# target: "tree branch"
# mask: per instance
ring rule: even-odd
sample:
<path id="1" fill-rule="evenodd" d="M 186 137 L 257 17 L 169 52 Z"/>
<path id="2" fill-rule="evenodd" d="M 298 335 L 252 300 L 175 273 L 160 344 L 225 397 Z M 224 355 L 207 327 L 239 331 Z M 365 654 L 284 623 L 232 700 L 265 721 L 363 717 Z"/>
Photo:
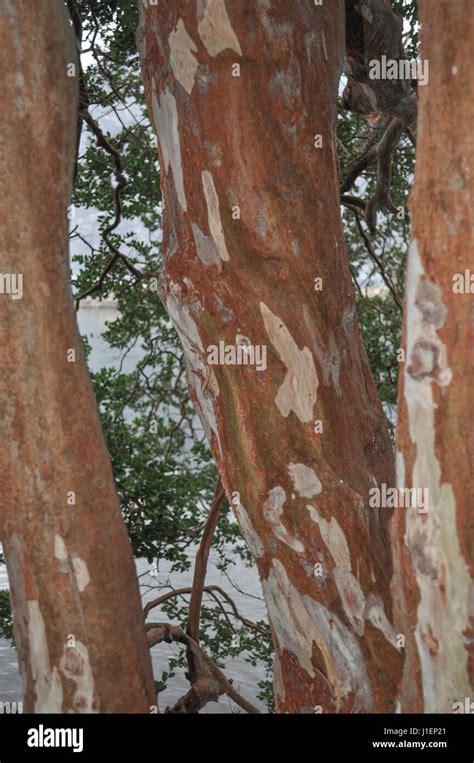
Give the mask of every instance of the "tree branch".
<path id="1" fill-rule="evenodd" d="M 345 0 L 346 32 L 347 84 L 342 97 L 342 104 L 346 109 L 366 116 L 371 123 L 380 127 L 390 120 L 380 141 L 350 162 L 347 175 L 341 185 L 341 194 L 346 193 L 359 176 L 373 160 L 377 160 L 378 167 L 376 191 L 366 203 L 365 218 L 371 233 L 375 233 L 377 212 L 382 205 L 388 206 L 392 211 L 396 211 L 390 198 L 391 170 L 393 153 L 403 133 L 407 131 L 409 139 L 413 142 L 414 137 L 409 128 L 410 123 L 416 119 L 417 106 L 415 85 L 410 79 L 401 77 L 395 79 L 382 76 L 373 77 L 372 64 L 380 62 L 383 56 L 397 62 L 406 60 L 402 39 L 402 20 L 385 0 L 365 0 L 364 5 L 355 0 Z"/>
<path id="2" fill-rule="evenodd" d="M 101 237 L 113 254 L 97 281 L 90 287 L 76 297 L 76 311 L 79 306 L 80 300 L 101 289 L 105 278 L 120 259 L 127 268 L 135 277 L 137 281 L 155 274 L 145 273 L 136 268 L 128 257 L 122 253 L 112 241 L 110 235 L 120 224 L 122 217 L 122 207 L 121 194 L 128 182 L 124 174 L 122 159 L 118 150 L 113 146 L 87 108 L 84 108 L 80 113 L 97 139 L 97 144 L 107 152 L 113 159 L 116 182 L 114 190 L 114 217 L 110 224 L 102 231 Z"/>
<path id="3" fill-rule="evenodd" d="M 196 713 L 210 701 L 216 701 L 220 695 L 224 693 L 249 714 L 260 714 L 260 711 L 237 692 L 221 670 L 207 653 L 205 653 L 198 643 L 180 628 L 167 623 L 149 623 L 145 625 L 149 646 L 151 647 L 164 641 L 168 643 L 176 642 L 184 645 L 194 654 L 197 663 L 205 665 L 207 669 L 205 673 L 198 676 L 192 686 L 190 691 L 175 704 L 173 708 L 167 708 L 165 712 L 172 713 Z"/>
<path id="4" fill-rule="evenodd" d="M 365 218 L 371 233 L 375 233 L 377 212 L 382 205 L 387 205 L 393 213 L 397 211 L 390 199 L 390 194 L 392 159 L 393 153 L 400 139 L 406 128 L 405 124 L 401 119 L 394 118 L 389 124 L 382 138 L 376 148 L 376 152 L 378 168 L 376 189 L 372 197 L 367 200 L 365 212 Z"/>
<path id="5" fill-rule="evenodd" d="M 395 288 L 387 274 L 383 263 L 379 256 L 376 253 L 371 240 L 364 230 L 357 210 L 352 209 L 356 219 L 356 223 L 360 234 L 363 240 L 370 257 L 377 266 L 383 280 L 393 297 L 396 304 L 402 313 L 403 311 L 403 306 L 399 296 Z"/>
<path id="6" fill-rule="evenodd" d="M 210 594 L 222 609 L 222 604 L 216 595 L 219 594 L 229 605 L 235 618 L 241 621 L 245 626 L 255 630 L 263 636 L 266 635 L 265 631 L 256 623 L 248 619 L 239 612 L 235 603 L 228 593 L 218 585 L 208 585 L 203 587 L 203 592 Z M 193 587 L 184 587 L 168 591 L 155 599 L 147 603 L 144 608 L 144 617 L 146 618 L 150 611 L 164 603 L 171 598 L 187 595 L 192 593 Z M 229 613 L 223 612 L 227 615 Z"/>
<path id="7" fill-rule="evenodd" d="M 219 476 L 216 483 L 208 518 L 196 556 L 195 563 L 191 597 L 189 605 L 189 613 L 186 631 L 189 636 L 199 643 L 200 621 L 200 617 L 205 579 L 209 554 L 214 534 L 216 529 L 222 502 L 225 496 L 225 493 Z"/>

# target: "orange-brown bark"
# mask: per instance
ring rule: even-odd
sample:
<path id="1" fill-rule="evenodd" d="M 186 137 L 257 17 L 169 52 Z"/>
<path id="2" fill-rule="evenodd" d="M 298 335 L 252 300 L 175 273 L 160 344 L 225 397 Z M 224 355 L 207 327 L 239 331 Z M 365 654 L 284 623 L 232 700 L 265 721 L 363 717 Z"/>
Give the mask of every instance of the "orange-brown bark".
<path id="1" fill-rule="evenodd" d="M 157 131 L 165 208 L 162 296 L 184 345 L 190 386 L 226 490 L 260 573 L 277 650 L 275 680 L 278 708 L 280 712 L 393 711 L 402 658 L 391 622 L 390 590 L 391 560 L 387 540 L 388 510 L 369 509 L 367 498 L 372 485 L 393 482 L 391 445 L 361 339 L 341 226 L 335 148 L 336 97 L 344 50 L 344 2 L 316 5 L 311 2 L 210 0 L 153 4 L 140 0 L 141 20 L 138 38 L 150 116 Z M 266 364 L 214 365 L 210 357 L 221 341 L 236 350 L 243 345 L 266 350 Z"/>
<path id="2" fill-rule="evenodd" d="M 397 475 L 400 487 L 427 490 L 428 506 L 397 510 L 393 528 L 396 564 L 393 589 L 399 630 L 406 635 L 406 662 L 399 700 L 402 712 L 451 712 L 472 698 L 474 675 L 474 604 L 472 598 L 473 544 L 472 495 L 473 491 L 472 456 L 473 411 L 471 391 L 474 368 L 473 347 L 472 295 L 474 284 L 469 286 L 469 274 L 474 272 L 473 246 L 474 136 L 474 85 L 472 80 L 474 24 L 470 0 L 428 2 L 420 0 L 422 57 L 429 61 L 429 85 L 419 88 L 419 112 L 415 187 L 411 198 L 412 236 L 407 268 L 404 343 L 407 357 L 400 376 Z M 467 290 L 459 291 L 458 287 L 465 279 L 467 270 Z"/>
<path id="3" fill-rule="evenodd" d="M 77 126 L 77 69 L 77 54 L 74 36 L 64 4 L 59 0 L 18 0 L 0 7 L 0 68 L 2 72 L 0 207 L 0 266 L 3 287 L 0 296 L 0 324 L 2 328 L 2 369 L 0 385 L 0 531 L 10 582 L 18 655 L 25 688 L 25 710 L 32 712 L 147 712 L 155 697 L 133 557 L 124 526 L 75 317 L 69 285 L 67 213 L 71 187 Z"/>

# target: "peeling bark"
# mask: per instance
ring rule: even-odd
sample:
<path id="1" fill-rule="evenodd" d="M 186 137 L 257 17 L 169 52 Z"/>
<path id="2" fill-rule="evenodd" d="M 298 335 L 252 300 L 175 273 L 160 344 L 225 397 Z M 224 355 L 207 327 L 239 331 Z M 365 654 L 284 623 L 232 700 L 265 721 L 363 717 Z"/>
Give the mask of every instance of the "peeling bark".
<path id="1" fill-rule="evenodd" d="M 78 64 L 75 42 L 65 5 L 58 0 L 3 2 L 0 9 L 0 64 L 4 86 L 0 119 L 2 171 L 0 175 L 0 250 L 2 275 L 22 275 L 22 298 L 6 291 L 0 294 L 0 318 L 2 329 L 2 377 L 0 387 L 0 529 L 10 582 L 19 663 L 24 682 L 26 712 L 147 712 L 154 701 L 154 686 L 133 558 L 123 521 L 78 330 L 69 286 L 67 214 L 73 171 L 77 117 L 77 78 L 70 67 Z"/>
<path id="2" fill-rule="evenodd" d="M 410 204 L 412 213 L 412 240 L 408 256 L 404 340 L 406 361 L 400 374 L 397 478 L 400 486 L 428 489 L 429 507 L 425 514 L 414 508 L 397 510 L 394 521 L 395 571 L 393 590 L 399 628 L 406 636 L 406 660 L 399 700 L 401 712 L 453 712 L 455 704 L 473 696 L 474 680 L 474 636 L 472 498 L 472 441 L 473 411 L 471 391 L 474 368 L 473 351 L 472 292 L 457 293 L 454 288 L 454 276 L 473 268 L 472 214 L 474 137 L 471 128 L 474 118 L 474 99 L 472 42 L 474 31 L 472 4 L 467 0 L 430 2 L 420 0 L 422 57 L 430 60 L 430 85 L 420 89 L 416 178 Z"/>
<path id="3" fill-rule="evenodd" d="M 217 0 L 150 4 L 141 0 L 138 41 L 149 110 L 158 138 L 165 210 L 162 297 L 181 339 L 185 352 L 191 393 L 209 439 L 224 486 L 255 561 L 263 585 L 276 647 L 275 684 L 279 712 L 352 712 L 392 711 L 403 658 L 392 634 L 390 597 L 391 559 L 387 539 L 389 510 L 368 509 L 367 493 L 374 484 L 394 484 L 391 445 L 361 339 L 341 226 L 334 136 L 337 88 L 344 54 L 344 5 L 342 0 L 320 7 L 313 3 L 257 0 L 234 3 Z M 208 365 L 208 347 L 239 344 L 243 338 L 268 349 L 266 370 L 247 365 Z"/>

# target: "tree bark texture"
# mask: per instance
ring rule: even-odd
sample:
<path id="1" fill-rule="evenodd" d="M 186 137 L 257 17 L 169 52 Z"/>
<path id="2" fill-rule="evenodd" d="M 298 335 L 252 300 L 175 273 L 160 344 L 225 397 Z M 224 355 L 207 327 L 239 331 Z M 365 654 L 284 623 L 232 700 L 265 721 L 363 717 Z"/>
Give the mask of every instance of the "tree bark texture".
<path id="1" fill-rule="evenodd" d="M 19 664 L 24 681 L 26 712 L 147 712 L 155 699 L 150 658 L 145 634 L 134 562 L 122 517 L 77 326 L 69 283 L 67 214 L 75 159 L 78 91 L 76 44 L 66 8 L 60 0 L 2 2 L 0 9 L 0 66 L 4 85 L 0 123 L 1 136 L 0 215 L 2 374 L 0 385 L 0 532 L 10 581 Z"/>
<path id="2" fill-rule="evenodd" d="M 406 359 L 400 376 L 397 469 L 398 486 L 427 491 L 427 510 L 398 508 L 393 526 L 395 554 L 394 599 L 399 630 L 406 634 L 406 660 L 399 700 L 401 712 L 453 712 L 455 704 L 473 696 L 474 681 L 473 520 L 473 421 L 472 382 L 474 370 L 472 292 L 458 290 L 460 277 L 473 270 L 473 225 L 474 85 L 472 80 L 474 24 L 470 0 L 429 2 L 420 0 L 422 57 L 429 61 L 429 85 L 419 88 L 419 111 L 415 186 L 411 198 L 412 236 L 407 265 L 404 340 Z"/>
<path id="3" fill-rule="evenodd" d="M 228 496 L 258 568 L 276 646 L 275 683 L 279 712 L 392 712 L 403 659 L 393 626 L 390 599 L 391 557 L 388 542 L 389 510 L 368 509 L 368 490 L 377 483 L 394 484 L 391 444 L 361 338 L 341 224 L 335 143 L 336 98 L 345 44 L 344 2 L 338 0 L 317 7 L 312 1 L 260 0 L 207 0 L 154 4 L 141 0 L 138 39 L 149 112 L 157 134 L 164 200 L 164 264 L 161 276 L 162 296 L 184 347 L 192 397 L 205 429 Z M 210 364 L 209 347 L 228 346 L 267 349 L 267 366 Z"/>

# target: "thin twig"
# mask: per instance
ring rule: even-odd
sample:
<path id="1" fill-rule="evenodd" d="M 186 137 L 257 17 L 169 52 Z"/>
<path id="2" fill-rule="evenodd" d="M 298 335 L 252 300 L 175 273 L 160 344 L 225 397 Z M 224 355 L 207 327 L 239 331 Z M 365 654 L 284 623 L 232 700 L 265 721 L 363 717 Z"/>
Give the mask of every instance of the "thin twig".
<path id="1" fill-rule="evenodd" d="M 125 254 L 123 254 L 113 242 L 110 237 L 114 230 L 119 226 L 122 219 L 122 204 L 121 195 L 128 182 L 124 173 L 122 158 L 119 152 L 105 135 L 98 123 L 92 116 L 86 107 L 80 113 L 97 139 L 97 144 L 109 154 L 113 159 L 116 184 L 114 190 L 114 218 L 104 229 L 101 234 L 102 239 L 111 251 L 112 255 L 97 281 L 90 287 L 75 298 L 77 310 L 82 299 L 98 290 L 101 290 L 104 280 L 120 259 L 139 282 L 142 278 L 153 277 L 153 273 L 145 273 L 138 269 Z"/>
<path id="2" fill-rule="evenodd" d="M 203 587 L 203 592 L 209 594 L 220 607 L 222 610 L 222 603 L 218 598 L 217 593 L 228 603 L 232 610 L 232 615 L 246 626 L 258 632 L 261 636 L 266 636 L 266 631 L 256 623 L 243 616 L 239 611 L 235 603 L 228 593 L 219 586 L 214 584 Z M 168 591 L 151 601 L 146 603 L 144 610 L 144 617 L 146 618 L 150 611 L 164 603 L 171 598 L 183 596 L 193 593 L 192 587 L 184 587 Z M 227 615 L 230 613 L 221 610 Z M 146 572 L 142 575 L 147 575 L 150 573 Z"/>
<path id="3" fill-rule="evenodd" d="M 387 274 L 383 263 L 380 258 L 376 253 L 371 240 L 364 230 L 357 210 L 352 209 L 356 219 L 356 223 L 360 234 L 363 240 L 370 257 L 377 266 L 383 280 L 393 297 L 396 304 L 402 313 L 403 311 L 403 306 L 399 296 L 395 288 Z"/>

